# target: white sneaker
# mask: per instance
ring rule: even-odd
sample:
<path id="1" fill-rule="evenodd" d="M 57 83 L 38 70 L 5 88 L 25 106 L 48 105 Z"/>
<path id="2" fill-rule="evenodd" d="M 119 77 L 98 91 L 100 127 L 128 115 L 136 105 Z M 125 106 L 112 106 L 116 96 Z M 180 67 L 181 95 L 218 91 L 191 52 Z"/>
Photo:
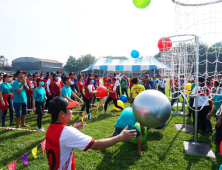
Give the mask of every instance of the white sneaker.
<path id="1" fill-rule="evenodd" d="M 39 128 L 37 126 L 37 131 L 39 131 Z"/>
<path id="2" fill-rule="evenodd" d="M 40 131 L 46 131 L 42 128 L 40 129 L 38 130 Z"/>

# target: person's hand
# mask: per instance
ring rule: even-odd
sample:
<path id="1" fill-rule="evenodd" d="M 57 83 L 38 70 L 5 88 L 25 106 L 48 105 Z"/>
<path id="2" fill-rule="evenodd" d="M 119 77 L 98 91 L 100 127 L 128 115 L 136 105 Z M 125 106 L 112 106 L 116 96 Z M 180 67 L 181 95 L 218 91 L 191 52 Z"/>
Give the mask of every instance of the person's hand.
<path id="1" fill-rule="evenodd" d="M 81 123 L 76 124 L 74 127 L 78 129 L 81 129 L 85 127 L 86 125 L 86 123 L 85 122 L 81 122 Z"/>
<path id="2" fill-rule="evenodd" d="M 219 118 L 216 122 L 216 126 L 218 129 L 221 125 L 221 119 Z"/>
<path id="3" fill-rule="evenodd" d="M 82 105 L 84 105 L 84 101 L 82 99 L 81 104 Z"/>
<path id="4" fill-rule="evenodd" d="M 120 133 L 121 139 L 121 141 L 127 141 L 131 140 L 135 138 L 137 134 L 135 129 L 133 130 L 128 130 L 127 131 L 128 127 L 127 125 L 124 130 Z"/>
<path id="5" fill-rule="evenodd" d="M 22 85 L 25 85 L 25 81 L 26 83 L 25 79 L 21 79 L 23 80 L 21 81 Z"/>
<path id="6" fill-rule="evenodd" d="M 142 131 L 142 136 L 145 136 L 145 131 Z"/>
<path id="7" fill-rule="evenodd" d="M 3 101 L 1 101 L 1 105 L 4 106 L 5 106 L 5 102 Z"/>
<path id="8" fill-rule="evenodd" d="M 48 95 L 51 96 L 51 94 L 52 93 L 48 92 Z"/>
<path id="9" fill-rule="evenodd" d="M 106 90 L 106 92 L 109 92 L 109 90 Z"/>
<path id="10" fill-rule="evenodd" d="M 97 91 L 97 93 L 101 93 L 101 91 Z"/>
<path id="11" fill-rule="evenodd" d="M 34 106 L 33 108 L 33 112 L 36 112 L 36 108 Z"/>
<path id="12" fill-rule="evenodd" d="M 45 100 L 46 102 L 47 98 L 45 95 Z"/>
<path id="13" fill-rule="evenodd" d="M 78 96 L 82 95 L 80 94 L 82 93 L 77 93 Z"/>
<path id="14" fill-rule="evenodd" d="M 212 116 L 212 115 L 213 114 L 209 113 L 206 118 L 210 120 Z"/>

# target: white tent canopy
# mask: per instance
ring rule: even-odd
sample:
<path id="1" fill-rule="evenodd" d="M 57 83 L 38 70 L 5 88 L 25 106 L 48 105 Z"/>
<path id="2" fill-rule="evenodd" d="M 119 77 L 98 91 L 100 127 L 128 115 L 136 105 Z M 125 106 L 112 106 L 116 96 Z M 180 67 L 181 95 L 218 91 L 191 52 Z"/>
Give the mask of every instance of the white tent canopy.
<path id="1" fill-rule="evenodd" d="M 106 58 L 102 58 L 102 57 L 96 60 L 92 65 L 85 69 L 80 72 L 95 70 L 104 70 L 110 72 L 141 72 L 139 73 L 148 71 L 146 70 L 157 69 L 170 69 L 168 66 L 162 63 L 150 56 L 151 57 L 139 58 L 126 60 L 112 59 Z"/>

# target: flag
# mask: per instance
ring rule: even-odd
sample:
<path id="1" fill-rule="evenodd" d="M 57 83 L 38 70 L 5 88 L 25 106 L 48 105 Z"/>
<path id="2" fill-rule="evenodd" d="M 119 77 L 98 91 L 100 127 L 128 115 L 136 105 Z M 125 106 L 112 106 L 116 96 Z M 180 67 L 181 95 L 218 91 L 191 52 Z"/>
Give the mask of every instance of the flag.
<path id="1" fill-rule="evenodd" d="M 91 112 L 89 115 L 89 116 L 91 120 Z"/>
<path id="2" fill-rule="evenodd" d="M 81 120 L 78 120 L 78 124 L 80 121 Z"/>
<path id="3" fill-rule="evenodd" d="M 9 170 L 15 170 L 16 162 L 18 160 L 15 160 L 15 161 L 9 164 L 8 167 Z"/>
<path id="4" fill-rule="evenodd" d="M 82 117 L 82 121 L 83 123 L 83 119 Z"/>
<path id="5" fill-rule="evenodd" d="M 42 141 L 41 144 L 42 151 L 44 154 L 45 148 L 46 140 Z"/>
<path id="6" fill-rule="evenodd" d="M 37 158 L 37 145 L 36 147 L 32 149 L 32 153 L 34 158 Z"/>
<path id="7" fill-rule="evenodd" d="M 20 158 L 22 159 L 22 160 L 25 165 L 29 165 L 28 159 L 27 156 L 28 156 L 28 152 Z"/>
<path id="8" fill-rule="evenodd" d="M 84 115 L 84 119 L 85 121 L 87 117 L 85 116 L 87 115 Z"/>
<path id="9" fill-rule="evenodd" d="M 89 116 L 87 113 L 87 121 L 89 117 Z"/>
<path id="10" fill-rule="evenodd" d="M 76 124 L 77 123 L 74 123 L 74 127 Z"/>

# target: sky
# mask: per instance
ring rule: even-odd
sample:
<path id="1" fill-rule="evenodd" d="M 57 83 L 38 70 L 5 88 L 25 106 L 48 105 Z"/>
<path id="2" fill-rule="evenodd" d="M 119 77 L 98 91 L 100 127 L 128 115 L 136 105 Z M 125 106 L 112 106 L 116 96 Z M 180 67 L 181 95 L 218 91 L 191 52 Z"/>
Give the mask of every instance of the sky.
<path id="1" fill-rule="evenodd" d="M 77 57 L 82 55 L 91 54 L 96 57 L 107 56 L 125 56 L 129 58 L 132 50 L 138 50 L 141 56 L 155 55 L 159 51 L 157 45 L 158 40 L 162 37 L 174 35 L 175 31 L 175 4 L 170 0 L 152 0 L 150 5 L 144 9 L 140 9 L 136 8 L 131 0 L 0 0 L 0 55 L 4 55 L 10 62 L 19 57 L 35 57 L 56 60 L 65 63 L 70 55 Z"/>

